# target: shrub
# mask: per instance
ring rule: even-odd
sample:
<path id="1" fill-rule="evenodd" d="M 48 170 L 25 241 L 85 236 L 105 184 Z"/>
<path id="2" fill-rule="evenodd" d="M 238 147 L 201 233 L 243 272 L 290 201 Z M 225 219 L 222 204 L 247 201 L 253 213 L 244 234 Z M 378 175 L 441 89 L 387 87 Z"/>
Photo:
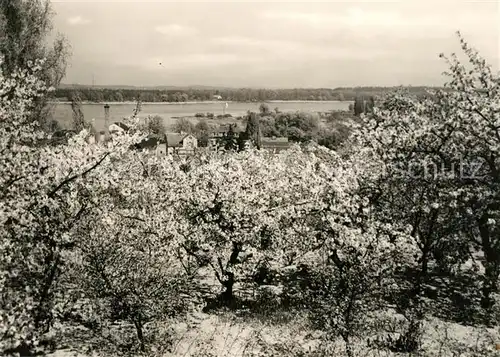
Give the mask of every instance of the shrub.
<path id="1" fill-rule="evenodd" d="M 261 103 L 259 107 L 259 111 L 261 115 L 261 116 L 265 116 L 270 114 L 271 112 L 269 105 L 265 103 Z"/>
<path id="2" fill-rule="evenodd" d="M 162 135 L 165 133 L 166 129 L 164 124 L 164 120 L 161 116 L 157 115 L 153 116 L 149 116 L 146 118 L 145 125 L 145 131 L 150 134 L 158 135 Z"/>
<path id="3" fill-rule="evenodd" d="M 30 118 L 34 103 L 46 90 L 33 74 L 41 68 L 34 62 L 34 67 L 15 73 L 15 77 L 5 78 L 0 72 L 0 162 L 0 172 L 2 192 L 0 199 L 2 229 L 0 231 L 0 291 L 2 298 L 0 302 L 0 329 L 2 336 L 0 343 L 0 352 L 6 354 L 36 350 L 41 336 L 49 331 L 54 321 L 54 311 L 58 296 L 64 296 L 64 289 L 58 283 L 78 240 L 82 221 L 96 209 L 96 203 L 90 197 L 90 192 L 99 192 L 113 166 L 119 163 L 131 145 L 140 139 L 141 135 L 117 137 L 106 145 L 89 147 L 87 141 L 89 134 L 85 129 L 69 139 L 67 145 L 50 146 L 48 138 Z"/>

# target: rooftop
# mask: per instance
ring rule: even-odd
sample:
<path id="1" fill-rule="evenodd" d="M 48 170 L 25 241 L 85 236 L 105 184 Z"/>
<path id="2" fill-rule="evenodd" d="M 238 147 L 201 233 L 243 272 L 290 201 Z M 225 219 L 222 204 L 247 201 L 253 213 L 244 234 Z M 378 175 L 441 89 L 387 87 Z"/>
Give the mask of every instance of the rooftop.
<path id="1" fill-rule="evenodd" d="M 263 137 L 261 141 L 262 148 L 267 149 L 275 150 L 276 151 L 280 151 L 288 149 L 293 143 L 288 141 L 288 137 Z"/>
<path id="2" fill-rule="evenodd" d="M 159 138 L 155 137 L 149 137 L 138 143 L 134 146 L 138 149 L 153 148 L 157 146 L 157 145 L 161 143 L 161 141 Z"/>
<path id="3" fill-rule="evenodd" d="M 262 137 L 262 143 L 276 144 L 285 143 L 289 143 L 288 138 L 286 137 Z"/>
<path id="4" fill-rule="evenodd" d="M 117 122 L 113 123 L 113 124 L 119 127 L 125 131 L 128 131 L 129 129 L 129 127 L 125 124 L 121 122 Z"/>
<path id="5" fill-rule="evenodd" d="M 214 131 L 217 133 L 226 133 L 228 132 L 230 128 L 229 125 L 221 125 Z M 243 131 L 241 128 L 235 125 L 232 128 L 235 133 L 239 133 Z"/>
<path id="6" fill-rule="evenodd" d="M 192 135 L 193 134 L 188 134 L 170 133 L 165 133 L 167 144 L 170 148 L 171 147 L 181 146 L 182 141 L 188 136 Z"/>

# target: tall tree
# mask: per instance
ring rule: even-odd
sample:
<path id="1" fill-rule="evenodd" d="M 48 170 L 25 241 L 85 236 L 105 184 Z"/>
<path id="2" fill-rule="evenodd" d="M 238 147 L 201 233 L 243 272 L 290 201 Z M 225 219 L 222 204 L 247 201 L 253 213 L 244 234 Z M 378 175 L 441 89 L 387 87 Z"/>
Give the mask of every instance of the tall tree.
<path id="1" fill-rule="evenodd" d="M 247 122 L 246 130 L 245 133 L 245 137 L 252 142 L 252 145 L 259 149 L 261 148 L 261 138 L 262 136 L 260 126 L 260 119 L 259 115 L 253 112 L 251 112 L 248 117 Z"/>
<path id="2" fill-rule="evenodd" d="M 195 128 L 192 122 L 185 118 L 179 118 L 181 119 L 177 119 L 176 123 L 172 126 L 174 132 L 181 133 L 187 133 L 192 134 L 195 130 Z"/>
<path id="3" fill-rule="evenodd" d="M 224 146 L 225 150 L 230 151 L 234 151 L 238 149 L 239 147 L 236 136 L 234 128 L 235 124 L 231 125 L 229 125 L 229 128 L 225 138 L 224 139 Z"/>
<path id="4" fill-rule="evenodd" d="M 195 131 L 197 135 L 198 141 L 198 145 L 201 147 L 207 147 L 209 142 L 209 138 L 210 128 L 208 125 L 206 121 L 202 120 L 203 121 L 198 121 L 195 126 Z"/>
<path id="5" fill-rule="evenodd" d="M 149 116 L 146 120 L 146 130 L 149 134 L 158 135 L 163 135 L 166 131 L 165 125 L 164 124 L 164 120 L 161 116 L 157 115 L 153 116 Z"/>
<path id="6" fill-rule="evenodd" d="M 73 126 L 76 131 L 79 132 L 85 128 L 85 124 L 84 115 L 81 108 L 81 100 L 80 96 L 78 92 L 76 92 L 72 94 L 71 99 L 71 105 L 73 116 Z"/>
<path id="7" fill-rule="evenodd" d="M 268 115 L 272 112 L 271 111 L 268 104 L 264 103 L 262 103 L 259 108 L 260 112 L 261 115 L 266 116 L 264 115 Z"/>
<path id="8" fill-rule="evenodd" d="M 355 99 L 354 106 L 354 112 L 355 116 L 360 116 L 365 110 L 365 104 L 364 99 L 361 95 L 357 95 Z"/>
<path id="9" fill-rule="evenodd" d="M 374 96 L 370 96 L 365 104 L 365 111 L 364 109 L 365 114 L 373 113 L 373 110 L 375 105 L 375 101 Z"/>
<path id="10" fill-rule="evenodd" d="M 45 59 L 41 71 L 37 73 L 39 77 L 47 87 L 57 87 L 60 83 L 65 74 L 69 52 L 69 46 L 65 38 L 58 34 L 51 45 L 47 45 L 47 39 L 52 31 L 52 22 L 53 12 L 49 0 L 0 0 L 0 53 L 3 58 L 1 65 L 2 70 L 5 75 L 11 74 L 18 68 L 28 68 L 37 59 Z M 52 96 L 45 96 L 37 99 L 36 109 L 33 113 L 33 118 L 37 120 L 47 128 L 49 116 L 52 108 L 48 104 Z"/>

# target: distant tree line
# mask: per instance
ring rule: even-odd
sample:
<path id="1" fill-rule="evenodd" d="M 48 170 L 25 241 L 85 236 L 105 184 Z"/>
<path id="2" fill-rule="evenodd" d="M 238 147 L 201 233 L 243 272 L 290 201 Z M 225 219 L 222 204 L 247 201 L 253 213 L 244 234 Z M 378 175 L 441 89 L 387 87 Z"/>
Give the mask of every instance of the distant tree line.
<path id="1" fill-rule="evenodd" d="M 140 100 L 144 102 L 180 102 L 213 100 L 215 95 L 220 95 L 223 100 L 231 101 L 252 102 L 275 100 L 313 100 L 317 101 L 340 100 L 354 101 L 357 96 L 367 97 L 384 95 L 394 90 L 396 87 L 366 87 L 329 89 L 325 88 L 312 89 L 308 88 L 282 89 L 259 89 L 241 88 L 216 90 L 212 89 L 164 90 L 156 89 L 118 89 L 81 87 L 77 88 L 57 88 L 55 95 L 58 99 L 71 101 L 73 97 L 79 97 L 82 101 L 99 102 L 116 102 Z M 428 87 L 407 87 L 408 92 L 413 95 L 426 95 Z"/>

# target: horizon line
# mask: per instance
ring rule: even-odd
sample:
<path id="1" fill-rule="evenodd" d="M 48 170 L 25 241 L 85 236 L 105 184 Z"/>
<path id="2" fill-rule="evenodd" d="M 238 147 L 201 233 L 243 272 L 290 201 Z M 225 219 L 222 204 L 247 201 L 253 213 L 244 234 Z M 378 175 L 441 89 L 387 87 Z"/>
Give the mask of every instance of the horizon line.
<path id="1" fill-rule="evenodd" d="M 346 86 L 336 87 L 280 87 L 264 86 L 260 87 L 254 86 L 243 86 L 205 85 L 131 85 L 109 84 L 98 84 L 98 85 L 74 83 L 60 83 L 58 87 L 65 86 L 70 87 L 74 86 L 90 88 L 115 89 L 126 89 L 130 88 L 139 89 L 159 89 L 163 88 L 182 89 L 231 89 L 235 90 L 240 89 L 257 89 L 280 90 L 307 89 L 311 90 L 314 89 L 339 90 L 346 89 L 369 88 L 378 88 L 382 89 L 387 88 L 396 88 L 400 87 L 409 88 L 444 88 L 444 85 L 420 85 L 404 84 L 383 86 L 371 85 Z"/>

